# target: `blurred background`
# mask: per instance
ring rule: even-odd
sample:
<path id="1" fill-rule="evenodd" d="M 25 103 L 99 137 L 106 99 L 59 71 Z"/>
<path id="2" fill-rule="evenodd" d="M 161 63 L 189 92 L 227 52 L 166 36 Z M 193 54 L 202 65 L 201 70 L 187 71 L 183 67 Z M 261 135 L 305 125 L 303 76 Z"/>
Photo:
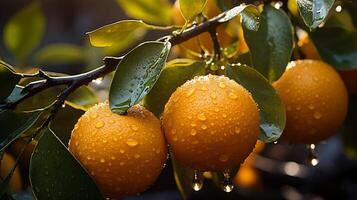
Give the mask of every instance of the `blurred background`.
<path id="1" fill-rule="evenodd" d="M 280 141 L 276 144 L 258 144 L 256 150 L 241 168 L 234 180 L 236 186 L 232 193 L 224 193 L 221 188 L 215 186 L 213 179 L 210 174 L 205 174 L 206 179 L 202 190 L 198 192 L 190 191 L 188 199 L 288 199 L 293 200 L 312 199 L 316 200 L 325 199 L 357 199 L 357 163 L 355 151 L 350 146 L 356 146 L 356 128 L 346 124 L 337 136 L 308 148 L 304 145 L 290 145 Z M 154 40 L 166 34 L 163 32 L 151 31 L 142 38 L 122 48 L 111 49 L 91 47 L 86 32 L 123 19 L 130 19 L 121 8 L 115 0 L 49 0 L 41 2 L 39 7 L 42 13 L 44 22 L 44 31 L 37 45 L 25 56 L 16 56 L 5 47 L 4 40 L 0 39 L 0 58 L 16 67 L 20 71 L 30 71 L 34 68 L 40 68 L 45 70 L 70 74 L 74 74 L 90 70 L 102 65 L 102 57 L 121 55 L 141 41 L 146 40 Z M 147 191 L 140 195 L 126 198 L 127 200 L 142 199 L 181 199 L 180 193 L 177 189 L 171 163 L 168 161 L 164 171 L 154 186 Z M 31 0 L 0 0 L 0 35 L 2 36 L 5 25 L 14 14 L 35 2 Z M 110 77 L 90 84 L 96 90 L 101 100 L 107 98 L 107 89 L 110 82 Z M 21 173 L 24 180 L 22 188 L 28 187 L 26 166 L 21 166 Z M 351 112 L 348 119 L 351 125 L 357 122 L 356 112 Z M 31 193 L 21 193 L 17 194 L 32 200 Z M 356 101 L 356 95 L 351 97 L 349 101 Z M 356 7 L 352 7 L 354 16 L 357 12 Z M 350 110 L 356 111 L 357 107 L 351 107 Z M 30 23 L 28 29 L 34 28 Z M 310 151 L 313 151 L 316 156 L 312 155 Z M 348 134 L 342 134 L 347 130 Z"/>

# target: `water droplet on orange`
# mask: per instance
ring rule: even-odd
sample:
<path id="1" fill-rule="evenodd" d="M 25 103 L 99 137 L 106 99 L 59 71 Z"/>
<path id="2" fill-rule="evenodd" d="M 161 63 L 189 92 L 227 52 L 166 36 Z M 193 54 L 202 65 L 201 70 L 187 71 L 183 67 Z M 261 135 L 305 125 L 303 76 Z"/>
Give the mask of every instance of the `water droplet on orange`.
<path id="1" fill-rule="evenodd" d="M 315 119 L 319 119 L 323 116 L 322 115 L 320 112 L 316 111 L 316 113 L 315 111 L 313 115 Z"/>
<path id="2" fill-rule="evenodd" d="M 219 87 L 223 89 L 227 87 L 226 86 L 223 82 L 220 82 L 219 85 Z"/>
<path id="3" fill-rule="evenodd" d="M 217 97 L 217 95 L 216 94 L 212 92 L 210 95 L 210 96 L 212 99 L 216 99 Z"/>
<path id="4" fill-rule="evenodd" d="M 201 114 L 198 114 L 197 118 L 202 121 L 205 121 L 207 119 L 205 115 L 203 113 L 199 113 Z"/>
<path id="5" fill-rule="evenodd" d="M 228 95 L 230 99 L 234 99 L 233 100 L 238 98 L 238 96 L 232 92 L 230 92 L 229 95 Z"/>
<path id="6" fill-rule="evenodd" d="M 100 161 L 102 163 L 106 162 L 105 161 L 105 159 L 101 158 Z"/>
<path id="7" fill-rule="evenodd" d="M 138 142 L 136 140 L 132 139 L 128 139 L 126 142 L 127 145 L 131 147 L 134 147 L 138 145 Z"/>
<path id="8" fill-rule="evenodd" d="M 193 137 L 194 136 L 197 134 L 197 131 L 194 129 L 192 129 L 190 133 Z"/>
<path id="9" fill-rule="evenodd" d="M 104 126 L 104 122 L 102 121 L 98 121 L 95 125 L 96 128 L 102 128 Z"/>
<path id="10" fill-rule="evenodd" d="M 201 88 L 202 91 L 207 91 L 209 89 L 207 87 L 203 86 Z"/>
<path id="11" fill-rule="evenodd" d="M 201 129 L 204 130 L 208 129 L 207 128 L 207 125 L 203 124 L 202 126 L 201 124 Z"/>
<path id="12" fill-rule="evenodd" d="M 313 110 L 315 108 L 314 105 L 311 104 L 307 107 L 311 110 Z"/>
<path id="13" fill-rule="evenodd" d="M 219 156 L 219 160 L 222 162 L 227 162 L 229 160 L 229 156 L 225 154 L 223 154 Z"/>
<path id="14" fill-rule="evenodd" d="M 133 131 L 137 131 L 138 129 L 138 127 L 134 125 L 132 125 L 131 128 Z"/>
<path id="15" fill-rule="evenodd" d="M 186 97 L 190 97 L 195 91 L 195 88 L 191 88 L 186 94 Z"/>

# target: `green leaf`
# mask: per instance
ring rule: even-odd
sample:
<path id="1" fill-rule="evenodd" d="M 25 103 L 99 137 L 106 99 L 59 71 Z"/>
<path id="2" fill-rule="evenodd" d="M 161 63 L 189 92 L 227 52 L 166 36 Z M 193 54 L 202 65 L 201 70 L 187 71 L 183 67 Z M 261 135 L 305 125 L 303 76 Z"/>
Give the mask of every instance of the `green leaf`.
<path id="1" fill-rule="evenodd" d="M 44 32 L 45 22 L 44 17 L 41 10 L 39 1 L 34 1 L 34 2 L 21 10 L 11 17 L 9 21 L 5 24 L 4 31 L 4 41 L 5 47 L 9 49 L 13 54 L 18 59 L 23 62 L 31 52 L 37 46 L 41 40 Z"/>
<path id="2" fill-rule="evenodd" d="M 217 0 L 216 3 L 218 7 L 221 11 L 225 11 L 231 9 L 233 6 L 233 2 L 230 0 Z"/>
<path id="3" fill-rule="evenodd" d="M 171 95 L 176 89 L 178 87 L 195 76 L 200 75 L 204 75 L 205 71 L 205 62 L 201 61 L 197 61 L 189 59 L 176 59 L 167 63 L 162 72 L 158 80 L 152 89 L 144 99 L 144 106 L 154 113 L 158 118 L 163 111 L 165 105 Z"/>
<path id="4" fill-rule="evenodd" d="M 107 47 L 111 46 L 116 45 L 116 46 L 121 45 L 125 47 L 133 43 L 139 39 L 143 37 L 146 32 L 146 30 L 152 26 L 146 24 L 140 20 L 125 20 L 104 26 L 93 31 L 86 33 L 89 35 L 90 41 L 93 46 L 100 47 Z"/>
<path id="5" fill-rule="evenodd" d="M 277 140 L 281 135 L 285 126 L 286 118 L 285 109 L 282 101 L 275 90 L 264 76 L 252 68 L 247 66 L 241 65 L 232 65 L 226 67 L 226 75 L 233 79 L 247 89 L 252 95 L 255 101 L 258 105 L 260 113 L 260 126 L 261 134 L 259 135 L 259 139 L 265 142 L 272 142 Z"/>
<path id="6" fill-rule="evenodd" d="M 136 19 L 140 19 L 150 23 L 152 23 L 160 25 L 169 25 L 171 22 L 171 8 L 170 4 L 168 0 L 116 0 L 116 1 L 121 7 L 128 16 L 133 18 Z"/>
<path id="7" fill-rule="evenodd" d="M 58 43 L 60 44 L 54 44 L 48 45 L 36 52 L 34 56 L 34 63 L 37 65 L 44 65 L 61 64 L 65 64 L 82 63 L 85 61 L 84 54 L 82 47 L 76 45 L 70 44 L 64 44 Z"/>
<path id="8" fill-rule="evenodd" d="M 190 22 L 194 21 L 194 18 L 202 12 L 206 4 L 207 0 L 193 0 L 195 1 L 189 0 L 179 0 L 180 9 L 182 14 L 186 20 L 186 21 Z"/>
<path id="9" fill-rule="evenodd" d="M 80 87 L 68 96 L 66 103 L 67 104 L 69 104 L 77 109 L 86 110 L 98 103 L 98 99 L 96 95 L 93 91 L 93 90 L 86 86 L 82 86 Z"/>
<path id="10" fill-rule="evenodd" d="M 164 66 L 170 50 L 171 46 L 169 42 L 164 43 L 162 42 L 146 42 L 141 44 L 128 53 L 121 61 L 118 66 L 111 84 L 109 97 L 110 107 L 112 111 L 121 114 L 125 113 L 130 107 L 140 102 L 151 89 L 159 77 L 161 71 Z"/>
<path id="11" fill-rule="evenodd" d="M 39 111 L 27 112 L 18 112 L 10 110 L 1 110 L 0 113 L 0 123 L 2 127 L 1 129 L 0 140 L 0 151 L 4 150 L 9 144 L 18 138 L 36 122 L 42 112 L 38 110 Z"/>
<path id="12" fill-rule="evenodd" d="M 0 82 L 1 86 L 0 95 L 0 102 L 1 102 L 9 96 L 15 87 L 18 82 L 20 81 L 21 77 L 20 75 L 14 73 L 14 72 L 10 67 L 9 65 L 0 60 Z"/>
<path id="13" fill-rule="evenodd" d="M 316 28 L 324 21 L 333 5 L 335 1 L 336 0 L 297 0 L 297 4 L 301 15 L 305 23 L 310 29 L 314 29 Z"/>
<path id="14" fill-rule="evenodd" d="M 43 135 L 40 139 L 32 155 L 29 171 L 33 192 L 37 199 L 91 199 L 95 200 L 100 199 L 104 199 L 96 185 L 86 171 L 61 142 L 50 129 L 43 129 Z"/>
<path id="15" fill-rule="evenodd" d="M 269 5 L 265 5 L 260 17 L 260 23 L 258 31 L 252 31 L 243 26 L 244 36 L 251 53 L 253 66 L 271 82 L 277 80 L 283 73 L 291 57 L 293 46 L 293 29 L 289 18 L 283 10 L 276 9 Z"/>
<path id="16" fill-rule="evenodd" d="M 323 29 L 318 29 L 310 33 L 310 36 L 314 43 L 319 53 L 323 60 L 327 62 L 334 67 L 341 70 L 346 70 L 357 69 L 357 30 L 350 31 L 340 28 L 321 28 Z"/>
<path id="17" fill-rule="evenodd" d="M 54 120 L 51 122 L 50 127 L 56 134 L 56 135 L 64 144 L 68 144 L 71 134 L 72 131 L 79 118 L 84 114 L 84 111 L 82 110 L 77 109 L 69 105 L 64 106 L 66 107 L 60 109 Z"/>
<path id="18" fill-rule="evenodd" d="M 240 15 L 242 16 L 242 23 L 245 28 L 252 31 L 257 31 L 259 27 L 259 16 L 260 14 L 257 7 L 252 5 L 240 5 L 220 14 L 220 19 L 217 21 L 222 22 L 227 22 Z"/>

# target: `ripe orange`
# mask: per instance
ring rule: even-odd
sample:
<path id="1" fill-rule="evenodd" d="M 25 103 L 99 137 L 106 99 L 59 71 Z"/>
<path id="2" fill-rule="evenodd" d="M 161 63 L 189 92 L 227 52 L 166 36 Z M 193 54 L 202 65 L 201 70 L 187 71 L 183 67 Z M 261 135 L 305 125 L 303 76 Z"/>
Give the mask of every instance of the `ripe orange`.
<path id="1" fill-rule="evenodd" d="M 203 46 L 207 51 L 212 52 L 213 52 L 213 43 L 209 33 L 205 32 L 196 37 L 193 38 L 184 42 L 179 45 L 183 50 L 187 49 L 191 51 L 197 52 L 201 52 L 201 46 Z M 225 26 L 223 25 L 217 28 L 218 39 L 220 43 L 221 47 L 227 47 L 232 43 L 233 39 L 233 38 L 226 30 Z M 174 5 L 172 9 L 172 11 L 173 21 L 175 25 L 183 25 L 185 24 L 185 20 L 182 15 L 179 6 L 179 1 L 177 0 Z M 208 0 L 205 7 L 204 12 L 205 15 L 209 18 L 211 18 L 217 16 L 220 12 L 214 0 Z"/>
<path id="2" fill-rule="evenodd" d="M 68 148 L 84 166 L 92 176 L 106 197 L 117 198 L 128 195 L 132 195 L 143 191 L 153 183 L 161 172 L 167 157 L 167 149 L 163 133 L 162 134 L 160 122 L 153 114 L 140 105 L 137 105 L 129 109 L 126 115 L 118 115 L 111 112 L 108 103 L 101 103 L 89 109 L 78 121 L 72 133 Z"/>
<path id="3" fill-rule="evenodd" d="M 187 82 L 178 88 L 171 96 L 165 107 L 163 115 L 163 126 L 166 138 L 171 147 L 176 159 L 182 163 L 194 169 L 205 171 L 231 169 L 241 164 L 254 148 L 259 131 L 259 115 L 257 106 L 249 92 L 240 85 L 226 77 L 220 76 L 209 75 L 197 77 Z"/>
<path id="4" fill-rule="evenodd" d="M 11 171 L 15 163 L 15 161 L 13 157 L 9 154 L 5 152 L 3 155 L 2 159 L 0 162 L 0 174 L 1 178 L 5 178 L 7 177 L 7 176 Z M 17 166 L 10 180 L 8 187 L 8 191 L 13 192 L 17 192 L 21 191 L 22 187 L 22 181 L 20 171 L 18 167 Z M 0 178 L 0 184 L 2 181 Z"/>
<path id="5" fill-rule="evenodd" d="M 325 139 L 336 133 L 337 130 L 342 124 L 347 112 L 348 100 L 347 92 L 343 82 L 336 71 L 330 66 L 322 61 L 312 60 L 301 60 L 290 62 L 286 71 L 273 85 L 278 92 L 286 107 L 287 120 L 285 129 L 282 138 L 292 143 L 304 143 L 306 144 L 315 143 Z"/>

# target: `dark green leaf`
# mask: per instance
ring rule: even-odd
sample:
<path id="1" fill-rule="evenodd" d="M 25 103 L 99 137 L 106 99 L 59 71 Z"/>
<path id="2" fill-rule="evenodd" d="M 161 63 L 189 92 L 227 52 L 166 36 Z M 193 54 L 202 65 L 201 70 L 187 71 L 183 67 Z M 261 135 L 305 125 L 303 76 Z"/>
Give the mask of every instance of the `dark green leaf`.
<path id="1" fill-rule="evenodd" d="M 151 89 L 159 77 L 161 71 L 164 66 L 171 47 L 169 42 L 164 43 L 162 42 L 146 42 L 141 44 L 128 53 L 121 61 L 118 66 L 111 85 L 109 97 L 110 107 L 112 111 L 121 114 L 125 113 L 130 107 L 140 102 Z"/>
<path id="2" fill-rule="evenodd" d="M 168 0 L 116 0 L 116 1 L 121 7 L 128 16 L 136 19 L 140 19 L 145 21 L 151 23 L 162 25 L 169 25 L 171 21 L 171 8 L 170 4 Z"/>
<path id="3" fill-rule="evenodd" d="M 301 15 L 306 25 L 311 29 L 317 28 L 325 19 L 327 16 L 335 1 L 336 0 L 297 0 L 297 4 Z"/>
<path id="4" fill-rule="evenodd" d="M 15 55 L 15 57 L 21 61 L 24 61 L 31 51 L 38 45 L 42 38 L 44 32 L 44 28 L 45 24 L 43 15 L 41 10 L 39 1 L 34 1 L 33 3 L 24 8 L 18 12 L 5 24 L 4 31 L 4 43 L 7 48 Z"/>
<path id="5" fill-rule="evenodd" d="M 247 89 L 252 95 L 255 101 L 258 105 L 260 113 L 260 124 L 261 134 L 259 135 L 259 139 L 265 142 L 272 142 L 277 140 L 281 135 L 285 126 L 286 119 L 285 110 L 283 103 L 279 97 L 276 91 L 266 79 L 258 72 L 252 68 L 242 65 L 234 65 L 230 66 L 227 66 L 226 71 L 227 76 L 233 79 Z"/>
<path id="6" fill-rule="evenodd" d="M 0 151 L 1 151 L 6 148 L 9 144 L 21 136 L 21 134 L 31 127 L 36 121 L 39 117 L 41 113 L 41 111 L 28 112 L 17 112 L 10 110 L 1 110 L 0 113 L 0 123 L 2 127 L 0 131 L 1 131 L 0 138 Z"/>
<path id="7" fill-rule="evenodd" d="M 357 30 L 349 31 L 345 29 L 339 28 L 322 28 L 310 33 L 310 37 L 311 37 L 319 53 L 323 60 L 327 62 L 334 67 L 338 69 L 344 70 L 357 69 Z"/>
<path id="8" fill-rule="evenodd" d="M 71 134 L 72 131 L 80 116 L 81 117 L 84 113 L 84 111 L 72 107 L 72 106 L 67 105 L 63 108 L 61 108 L 56 116 L 56 118 L 52 121 L 50 126 L 52 131 L 53 130 L 56 134 L 56 135 L 64 144 L 68 144 Z"/>
<path id="9" fill-rule="evenodd" d="M 289 18 L 284 11 L 276 9 L 269 5 L 265 5 L 262 13 L 260 17 L 260 23 L 258 31 L 252 31 L 243 26 L 244 34 L 245 39 L 249 47 L 251 53 L 253 66 L 271 82 L 277 80 L 282 74 L 284 72 L 288 62 L 289 62 L 292 53 L 293 47 L 293 30 L 292 25 Z"/>
<path id="10" fill-rule="evenodd" d="M 17 101 L 25 96 L 26 96 L 27 92 L 24 92 L 23 89 L 25 87 L 17 85 L 16 85 L 14 89 L 12 91 L 10 95 L 6 98 L 5 102 L 8 103 L 13 103 Z"/>
<path id="11" fill-rule="evenodd" d="M 34 62 L 36 65 L 40 65 L 63 64 L 67 64 L 80 63 L 84 62 L 85 58 L 84 57 L 84 53 L 82 47 L 76 45 L 68 44 L 53 44 L 46 46 L 35 53 L 34 58 Z"/>
<path id="12" fill-rule="evenodd" d="M 207 1 L 208 0 L 194 0 L 196 1 L 188 0 L 179 0 L 180 9 L 182 14 L 186 20 L 187 21 L 191 22 L 195 20 L 193 19 L 202 12 L 204 8 Z"/>
<path id="13" fill-rule="evenodd" d="M 231 20 L 239 15 L 241 15 L 243 19 L 242 23 L 245 28 L 252 31 L 257 31 L 259 27 L 259 12 L 256 6 L 250 5 L 239 5 L 241 6 L 237 6 L 219 15 L 221 16 L 219 20 L 217 21 L 222 22 L 227 22 Z"/>
<path id="14" fill-rule="evenodd" d="M 217 0 L 216 2 L 218 7 L 221 11 L 225 11 L 233 7 L 233 3 L 232 0 Z"/>
<path id="15" fill-rule="evenodd" d="M 31 159 L 29 172 L 33 191 L 37 199 L 94 199 L 92 200 L 104 199 L 96 185 L 86 171 L 54 134 L 51 130 L 46 129 L 42 131 L 43 135 L 40 139 L 35 149 Z"/>
<path id="16" fill-rule="evenodd" d="M 0 64 L 0 82 L 1 86 L 0 95 L 0 102 L 1 102 L 10 95 L 15 86 L 19 81 L 21 78 L 21 76 L 14 73 L 12 69 L 8 67 L 9 66 L 5 63 L 1 61 Z"/>
<path id="17" fill-rule="evenodd" d="M 203 75 L 205 72 L 205 62 L 201 61 L 197 61 L 189 59 L 176 59 L 167 63 L 160 76 L 158 80 L 152 89 L 144 99 L 144 105 L 158 117 L 160 116 L 163 110 L 166 103 L 171 95 L 176 89 L 178 87 L 195 76 L 198 75 Z"/>

